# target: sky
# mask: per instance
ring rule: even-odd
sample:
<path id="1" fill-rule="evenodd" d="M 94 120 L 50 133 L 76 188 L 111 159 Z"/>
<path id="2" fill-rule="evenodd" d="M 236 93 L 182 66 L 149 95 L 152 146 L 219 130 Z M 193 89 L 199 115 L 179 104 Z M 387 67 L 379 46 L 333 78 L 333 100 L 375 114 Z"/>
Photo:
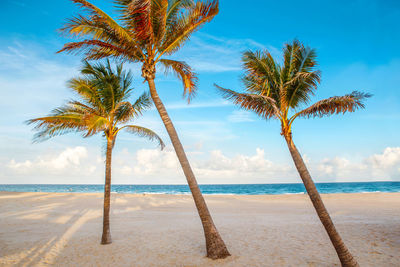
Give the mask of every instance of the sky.
<path id="1" fill-rule="evenodd" d="M 240 79 L 242 74 L 240 58 L 243 51 L 267 49 L 278 61 L 282 56 L 282 46 L 296 38 L 317 51 L 322 78 L 313 102 L 332 96 L 346 94 L 356 90 L 373 94 L 366 102 L 366 108 L 353 113 L 318 119 L 298 119 L 293 126 L 293 138 L 305 161 L 313 178 L 317 182 L 400 181 L 400 49 L 400 32 L 399 28 L 400 2 L 396 0 L 282 1 L 253 0 L 245 3 L 238 0 L 220 0 L 220 12 L 212 21 L 197 31 L 174 57 L 190 64 L 199 76 L 198 95 L 189 106 L 182 96 L 182 84 L 173 76 L 165 76 L 161 70 L 157 71 L 156 85 L 180 136 L 199 183 L 204 184 L 248 183 L 301 183 L 281 133 L 278 121 L 266 121 L 247 111 L 243 111 L 221 98 L 213 84 L 240 91 L 244 89 Z M 104 142 L 101 135 L 84 139 L 78 134 L 66 134 L 41 143 L 32 143 L 33 127 L 23 123 L 28 119 L 43 116 L 73 97 L 65 82 L 77 75 L 82 62 L 79 56 L 55 53 L 66 43 L 74 40 L 58 32 L 68 18 L 82 12 L 70 1 L 1 0 L 0 5 L 0 117 L 0 184 L 37 183 L 74 184 L 102 184 L 104 180 Z M 113 184 L 182 184 L 186 182 L 167 134 L 154 107 L 134 123 L 150 128 L 159 134 L 168 146 L 161 152 L 155 143 L 127 134 L 119 134 L 113 154 Z M 134 73 L 133 100 L 147 89 L 139 70 L 139 65 L 125 64 Z M 91 1 L 111 15 L 115 16 L 112 2 L 107 0 Z"/>

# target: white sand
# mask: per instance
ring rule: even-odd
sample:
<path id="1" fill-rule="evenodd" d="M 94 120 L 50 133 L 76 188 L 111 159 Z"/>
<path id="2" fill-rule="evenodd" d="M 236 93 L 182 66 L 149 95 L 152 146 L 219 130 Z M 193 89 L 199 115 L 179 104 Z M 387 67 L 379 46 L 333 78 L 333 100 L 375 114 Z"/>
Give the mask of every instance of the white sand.
<path id="1" fill-rule="evenodd" d="M 205 244 L 201 225 L 190 195 L 145 195 L 113 194 L 112 199 L 111 230 L 113 243 L 105 246 L 99 245 L 102 226 L 102 194 L 54 193 L 18 193 L 0 192 L 0 266 L 215 266 L 340 266 L 336 254 L 306 195 L 220 196 L 206 196 L 206 200 L 219 230 L 233 256 L 223 260 L 213 261 L 205 258 Z M 335 194 L 323 195 L 326 204 L 344 240 L 358 260 L 361 266 L 400 266 L 400 193 L 369 193 L 367 194 Z"/>

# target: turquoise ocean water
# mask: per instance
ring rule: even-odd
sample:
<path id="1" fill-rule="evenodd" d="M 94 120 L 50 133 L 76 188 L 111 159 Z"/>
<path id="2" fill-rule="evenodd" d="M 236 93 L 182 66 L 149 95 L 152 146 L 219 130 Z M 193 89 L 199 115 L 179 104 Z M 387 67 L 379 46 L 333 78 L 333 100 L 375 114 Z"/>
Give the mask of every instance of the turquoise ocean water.
<path id="1" fill-rule="evenodd" d="M 303 184 L 295 183 L 297 184 L 208 184 L 200 185 L 201 191 L 205 194 L 225 194 L 250 195 L 273 194 L 301 194 L 306 192 Z M 352 183 L 317 183 L 316 185 L 320 193 L 357 193 L 380 192 L 400 192 L 400 182 L 356 182 Z M 21 184 L 17 185 L 5 184 L 0 184 L 0 191 L 21 192 L 65 192 L 86 193 L 103 192 L 104 188 L 103 185 L 82 185 L 60 184 Z M 121 193 L 130 193 L 141 194 L 145 193 L 156 194 L 189 194 L 190 191 L 187 185 L 112 185 L 112 192 Z"/>

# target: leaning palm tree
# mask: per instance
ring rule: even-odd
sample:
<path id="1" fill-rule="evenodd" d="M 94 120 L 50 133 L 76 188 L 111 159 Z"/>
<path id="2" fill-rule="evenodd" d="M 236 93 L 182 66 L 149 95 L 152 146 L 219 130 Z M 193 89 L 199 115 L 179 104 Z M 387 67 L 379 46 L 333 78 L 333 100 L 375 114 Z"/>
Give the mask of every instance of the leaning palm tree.
<path id="1" fill-rule="evenodd" d="M 359 266 L 343 242 L 332 221 L 301 156 L 292 139 L 292 124 L 296 118 L 320 117 L 347 112 L 352 112 L 360 108 L 364 108 L 363 100 L 371 95 L 355 91 L 345 96 L 337 96 L 322 100 L 302 109 L 309 101 L 320 81 L 320 71 L 315 70 L 316 62 L 316 55 L 315 50 L 304 46 L 296 40 L 289 44 L 286 44 L 283 50 L 283 66 L 278 64 L 267 50 L 254 52 L 249 51 L 244 53 L 242 59 L 245 72 L 243 80 L 247 93 L 242 93 L 216 86 L 225 98 L 231 100 L 242 108 L 253 111 L 264 119 L 278 119 L 281 123 L 281 134 L 285 139 L 291 155 L 313 205 L 335 248 L 339 258 L 343 266 Z"/>
<path id="2" fill-rule="evenodd" d="M 83 53 L 86 59 L 93 60 L 110 57 L 122 60 L 141 64 L 142 76 L 147 82 L 149 87 L 151 96 L 168 133 L 186 178 L 202 223 L 206 241 L 207 257 L 214 259 L 224 258 L 230 255 L 214 224 L 208 208 L 200 190 L 180 140 L 172 122 L 157 92 L 154 80 L 156 76 L 156 66 L 161 65 L 167 73 L 172 71 L 183 83 L 184 93 L 189 101 L 195 95 L 197 78 L 189 65 L 182 61 L 173 60 L 168 57 L 180 49 L 190 36 L 204 24 L 212 19 L 218 12 L 218 0 L 207 1 L 179 0 L 114 0 L 119 17 L 116 21 L 99 8 L 85 0 L 72 0 L 87 11 L 86 15 L 81 15 L 71 18 L 61 31 L 69 35 L 83 38 L 79 41 L 65 44 L 59 52 Z"/>
<path id="3" fill-rule="evenodd" d="M 100 64 L 92 65 L 85 61 L 81 71 L 82 77 L 74 78 L 68 82 L 68 87 L 79 96 L 81 101 L 72 100 L 68 102 L 64 106 L 54 109 L 49 116 L 28 120 L 27 124 L 35 124 L 35 130 L 39 131 L 34 138 L 35 141 L 42 141 L 55 136 L 71 132 L 78 132 L 82 133 L 83 137 L 89 137 L 101 132 L 106 140 L 106 151 L 103 226 L 101 244 L 111 244 L 111 238 L 109 222 L 110 204 L 111 174 L 111 164 L 112 152 L 115 142 L 118 133 L 122 130 L 139 136 L 158 141 L 160 148 L 164 149 L 164 144 L 160 137 L 150 129 L 136 125 L 127 125 L 128 122 L 141 116 L 143 111 L 151 107 L 152 103 L 148 94 L 144 92 L 132 105 L 128 100 L 131 94 L 132 73 L 123 71 L 122 64 L 117 65 L 116 70 L 113 70 L 108 59 L 106 65 Z"/>

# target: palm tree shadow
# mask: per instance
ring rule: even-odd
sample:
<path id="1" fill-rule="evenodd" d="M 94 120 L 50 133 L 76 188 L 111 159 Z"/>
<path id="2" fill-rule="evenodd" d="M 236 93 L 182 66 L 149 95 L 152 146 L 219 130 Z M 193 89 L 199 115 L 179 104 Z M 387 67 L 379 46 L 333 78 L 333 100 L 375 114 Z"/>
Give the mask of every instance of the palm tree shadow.
<path id="1" fill-rule="evenodd" d="M 62 235 L 53 237 L 45 244 L 41 246 L 37 246 L 34 250 L 30 251 L 22 260 L 16 264 L 19 266 L 28 266 L 46 264 L 53 264 L 56 258 L 61 252 L 72 236 L 83 224 L 87 220 L 89 213 L 93 211 L 89 209 L 85 209 L 72 216 L 65 224 L 69 226 Z"/>

